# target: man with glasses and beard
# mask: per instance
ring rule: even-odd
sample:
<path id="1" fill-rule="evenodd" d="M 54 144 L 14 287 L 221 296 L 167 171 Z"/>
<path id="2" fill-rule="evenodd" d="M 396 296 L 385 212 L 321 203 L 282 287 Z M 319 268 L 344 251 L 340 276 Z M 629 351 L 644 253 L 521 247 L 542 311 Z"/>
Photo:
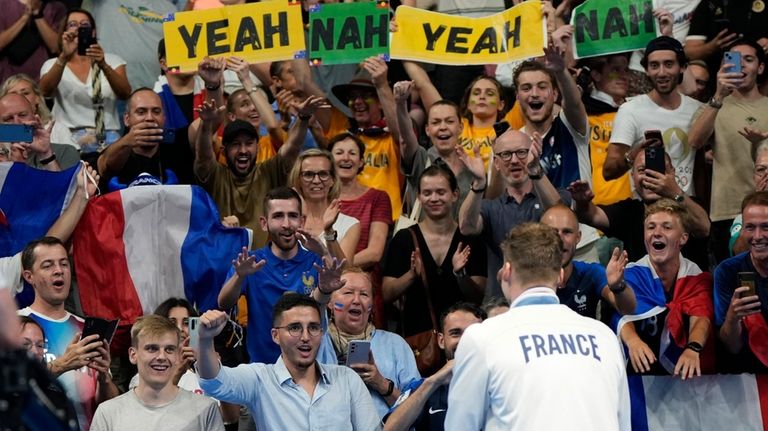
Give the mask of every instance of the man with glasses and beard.
<path id="1" fill-rule="evenodd" d="M 320 306 L 316 301 L 303 295 L 289 293 L 281 297 L 274 306 L 271 324 L 271 339 L 279 348 L 281 353 L 274 364 L 256 363 L 241 365 L 236 368 L 222 367 L 214 350 L 213 339 L 224 327 L 227 321 L 226 313 L 216 310 L 209 310 L 201 316 L 200 345 L 197 367 L 202 389 L 219 400 L 246 405 L 253 414 L 257 429 L 264 430 L 280 429 L 297 430 L 321 429 L 344 430 L 374 430 L 380 428 L 379 419 L 369 393 L 360 377 L 351 368 L 344 366 L 319 364 L 316 359 L 323 332 Z"/>

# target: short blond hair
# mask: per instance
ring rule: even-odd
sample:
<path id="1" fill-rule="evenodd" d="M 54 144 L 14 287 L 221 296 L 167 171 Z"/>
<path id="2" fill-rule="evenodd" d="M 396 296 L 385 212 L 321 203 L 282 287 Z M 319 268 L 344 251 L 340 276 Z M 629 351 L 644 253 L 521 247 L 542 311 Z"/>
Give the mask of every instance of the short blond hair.
<path id="1" fill-rule="evenodd" d="M 509 262 L 514 268 L 516 274 L 521 283 L 526 284 L 537 282 L 552 282 L 558 278 L 561 271 L 563 243 L 556 230 L 549 226 L 539 223 L 524 223 L 513 228 L 502 243 L 501 246 L 505 263 Z"/>
<path id="2" fill-rule="evenodd" d="M 166 317 L 153 314 L 139 317 L 131 329 L 131 337 L 132 345 L 135 349 L 139 344 L 139 337 L 143 337 L 158 338 L 168 333 L 173 333 L 177 338 L 177 345 L 181 340 L 181 333 L 173 321 Z"/>
<path id="3" fill-rule="evenodd" d="M 686 208 L 671 199 L 663 198 L 646 207 L 644 219 L 645 220 L 652 215 L 658 213 L 665 212 L 677 217 L 679 220 L 683 229 L 686 233 L 690 233 L 690 216 Z"/>

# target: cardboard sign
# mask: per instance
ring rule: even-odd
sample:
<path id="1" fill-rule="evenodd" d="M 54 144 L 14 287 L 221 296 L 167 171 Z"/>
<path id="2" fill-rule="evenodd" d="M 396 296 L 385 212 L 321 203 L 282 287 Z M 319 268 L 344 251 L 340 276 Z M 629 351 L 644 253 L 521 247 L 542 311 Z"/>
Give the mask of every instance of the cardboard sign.
<path id="1" fill-rule="evenodd" d="M 541 2 L 535 1 L 527 1 L 500 13 L 480 18 L 471 18 L 442 14 L 404 6 L 397 7 L 396 15 L 397 31 L 392 34 L 390 53 L 391 58 L 414 60 L 447 65 L 465 65 L 496 64 L 543 55 L 543 48 L 546 42 L 546 34 Z"/>
<path id="2" fill-rule="evenodd" d="M 573 10 L 571 20 L 574 30 L 574 57 L 580 58 L 611 54 L 642 49 L 653 39 L 657 37 L 656 20 L 652 15 L 653 5 L 651 0 L 589 0 Z"/>
<path id="3" fill-rule="evenodd" d="M 384 56 L 388 58 L 389 25 L 389 6 L 387 1 L 372 2 L 324 4 L 317 4 L 310 10 L 309 21 L 308 51 L 311 65 L 330 64 L 351 64 L 358 63 L 372 56 Z"/>
<path id="4" fill-rule="evenodd" d="M 169 68 L 180 71 L 195 71 L 199 62 L 207 56 L 216 57 L 239 56 L 252 63 L 256 63 L 301 58 L 306 55 L 300 4 L 298 1 L 270 1 L 171 14 L 164 18 L 163 28 L 166 45 L 166 60 Z"/>

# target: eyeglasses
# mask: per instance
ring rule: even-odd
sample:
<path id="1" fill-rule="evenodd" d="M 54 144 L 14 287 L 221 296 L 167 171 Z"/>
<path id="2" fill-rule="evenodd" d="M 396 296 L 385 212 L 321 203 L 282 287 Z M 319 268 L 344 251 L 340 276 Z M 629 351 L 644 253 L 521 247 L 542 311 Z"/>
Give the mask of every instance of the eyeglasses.
<path id="1" fill-rule="evenodd" d="M 517 156 L 519 160 L 525 161 L 529 153 L 529 149 L 520 149 L 513 151 L 503 151 L 495 154 L 495 156 L 500 158 L 502 161 L 507 162 L 511 160 L 513 155 Z"/>
<path id="2" fill-rule="evenodd" d="M 274 329 L 286 329 L 292 337 L 300 337 L 303 333 L 305 327 L 298 323 L 291 323 L 290 325 L 274 327 Z M 318 323 L 311 323 L 306 326 L 307 331 L 311 337 L 316 337 L 320 335 L 323 331 L 322 326 Z"/>
<path id="3" fill-rule="evenodd" d="M 67 24 L 67 28 L 86 27 L 91 27 L 91 25 L 90 21 L 86 20 L 78 22 L 79 21 L 69 21 Z"/>
<path id="4" fill-rule="evenodd" d="M 318 177 L 322 183 L 323 182 L 328 181 L 331 177 L 330 171 L 326 170 L 319 171 L 303 171 L 299 174 L 304 181 L 309 182 L 313 181 L 315 177 Z"/>
<path id="5" fill-rule="evenodd" d="M 22 346 L 26 351 L 30 351 L 34 348 L 44 351 L 46 350 L 46 343 L 43 341 L 33 342 L 32 340 L 26 339 L 25 340 L 22 344 Z"/>

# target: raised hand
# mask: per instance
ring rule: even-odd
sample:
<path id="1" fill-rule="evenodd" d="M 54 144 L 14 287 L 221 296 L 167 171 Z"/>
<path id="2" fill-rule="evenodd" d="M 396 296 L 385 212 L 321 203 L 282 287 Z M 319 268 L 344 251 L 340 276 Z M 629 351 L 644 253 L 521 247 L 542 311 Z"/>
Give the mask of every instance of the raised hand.
<path id="1" fill-rule="evenodd" d="M 728 29 L 723 29 L 709 43 L 715 44 L 720 50 L 724 50 L 731 46 L 735 42 L 742 36 L 737 33 L 733 33 Z"/>
<path id="2" fill-rule="evenodd" d="M 215 100 L 211 99 L 208 101 L 204 101 L 203 104 L 194 109 L 199 113 L 199 118 L 204 122 L 211 122 L 215 121 L 224 110 L 226 108 L 223 106 L 217 108 Z"/>
<path id="3" fill-rule="evenodd" d="M 303 102 L 298 102 L 295 106 L 296 112 L 298 116 L 313 116 L 317 109 L 331 107 L 324 98 L 316 96 L 309 96 Z"/>
<path id="4" fill-rule="evenodd" d="M 567 188 L 570 193 L 573 200 L 582 203 L 586 203 L 591 202 L 594 197 L 594 194 L 589 185 L 586 181 L 578 180 L 571 183 Z"/>
<path id="5" fill-rule="evenodd" d="M 485 166 L 480 155 L 480 150 L 477 145 L 473 149 L 474 156 L 470 156 L 464 151 L 462 147 L 457 145 L 455 149 L 457 155 L 460 160 L 470 172 L 476 181 L 486 181 L 485 174 Z"/>
<path id="6" fill-rule="evenodd" d="M 226 65 L 226 60 L 222 58 L 205 57 L 198 65 L 198 75 L 205 83 L 206 87 L 219 87 L 223 82 L 223 72 Z"/>
<path id="7" fill-rule="evenodd" d="M 544 53 L 545 67 L 549 70 L 554 73 L 562 72 L 565 68 L 565 51 L 560 47 L 555 45 L 554 41 L 550 40 L 548 47 L 544 48 Z"/>
<path id="8" fill-rule="evenodd" d="M 624 277 L 624 271 L 629 259 L 626 251 L 622 251 L 616 246 L 613 251 L 610 259 L 606 267 L 606 278 L 609 286 L 614 286 L 622 281 Z"/>
<path id="9" fill-rule="evenodd" d="M 660 173 L 646 168 L 641 175 L 641 183 L 642 185 L 660 196 L 670 198 L 683 193 L 679 186 L 676 183 L 674 171 L 670 172 Z"/>
<path id="10" fill-rule="evenodd" d="M 201 341 L 214 338 L 217 335 L 223 330 L 227 323 L 228 317 L 227 313 L 219 310 L 208 310 L 200 316 L 200 325 L 198 334 Z"/>
<path id="11" fill-rule="evenodd" d="M 253 83 L 250 74 L 249 63 L 245 60 L 241 58 L 237 57 L 229 57 L 226 61 L 226 69 L 230 70 L 236 73 L 237 77 L 246 89 L 253 87 Z"/>
<path id="12" fill-rule="evenodd" d="M 320 240 L 307 231 L 302 229 L 298 229 L 295 234 L 297 239 L 304 248 L 320 256 L 328 255 L 328 251 L 327 249 Z"/>
<path id="13" fill-rule="evenodd" d="M 256 263 L 256 257 L 249 254 L 247 247 L 243 247 L 241 252 L 238 255 L 236 259 L 232 261 L 232 263 L 238 276 L 243 277 L 256 273 L 266 264 L 266 260 L 262 259 Z"/>
<path id="14" fill-rule="evenodd" d="M 85 176 L 80 171 L 78 174 L 77 187 L 79 192 L 88 197 L 93 196 L 98 192 L 98 185 L 100 180 L 100 176 L 97 171 L 86 162 L 82 162 L 84 166 L 80 169 L 85 169 Z"/>
<path id="15" fill-rule="evenodd" d="M 385 61 L 378 57 L 370 57 L 363 61 L 362 66 L 371 76 L 373 83 L 378 87 L 384 85 L 388 85 L 387 76 L 388 67 Z"/>
<path id="16" fill-rule="evenodd" d="M 406 102 L 410 96 L 413 86 L 413 81 L 399 81 L 394 84 L 393 91 L 394 96 L 397 103 Z"/>
<path id="17" fill-rule="evenodd" d="M 325 211 L 322 219 L 325 233 L 332 230 L 340 212 L 340 199 L 334 199 L 328 206 Z"/>
<path id="18" fill-rule="evenodd" d="M 30 146 L 31 151 L 37 154 L 42 158 L 45 158 L 49 156 L 53 153 L 51 146 L 50 138 L 55 120 L 53 120 L 45 127 L 40 123 L 40 119 L 36 116 L 35 122 L 29 123 L 34 126 L 34 133 L 33 140 Z"/>
<path id="19" fill-rule="evenodd" d="M 345 259 L 337 260 L 336 258 L 329 255 L 322 256 L 323 265 L 313 264 L 314 268 L 318 271 L 318 288 L 322 294 L 328 295 L 341 288 L 346 284 L 346 280 L 341 280 L 342 271 L 346 261 Z"/>
<path id="20" fill-rule="evenodd" d="M 77 51 L 77 31 L 67 31 L 62 33 L 61 50 L 61 54 L 67 62 Z"/>
<path id="21" fill-rule="evenodd" d="M 471 250 L 469 245 L 465 245 L 460 242 L 452 258 L 452 262 L 453 272 L 456 273 L 460 272 L 466 265 L 468 261 L 470 254 Z"/>
<path id="22" fill-rule="evenodd" d="M 96 334 L 91 335 L 81 339 L 81 334 L 77 333 L 65 350 L 64 354 L 55 359 L 52 365 L 52 372 L 59 375 L 66 371 L 75 370 L 83 367 L 89 365 L 90 361 L 101 354 L 97 349 L 102 346 L 102 342 Z"/>
<path id="23" fill-rule="evenodd" d="M 91 45 L 86 49 L 86 56 L 91 59 L 92 63 L 97 64 L 100 68 L 104 68 L 107 65 L 105 61 L 105 54 L 102 47 L 99 44 L 95 43 Z"/>
<path id="24" fill-rule="evenodd" d="M 673 35 L 673 29 L 674 19 L 672 14 L 667 10 L 663 8 L 657 8 L 653 10 L 653 16 L 657 19 L 661 35 L 672 37 Z"/>

